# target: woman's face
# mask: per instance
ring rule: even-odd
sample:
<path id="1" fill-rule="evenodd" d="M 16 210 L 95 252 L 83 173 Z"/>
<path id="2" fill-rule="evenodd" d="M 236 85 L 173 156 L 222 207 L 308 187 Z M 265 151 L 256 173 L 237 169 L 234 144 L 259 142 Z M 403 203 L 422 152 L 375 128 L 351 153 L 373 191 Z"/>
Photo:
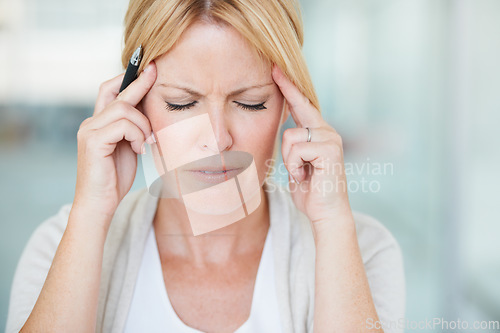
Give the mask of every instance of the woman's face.
<path id="1" fill-rule="evenodd" d="M 272 158 L 275 139 L 281 123 L 285 121 L 288 115 L 282 115 L 284 98 L 271 76 L 271 64 L 262 60 L 252 49 L 249 43 L 233 27 L 216 25 L 203 22 L 197 22 L 188 28 L 170 51 L 155 60 L 157 68 L 157 78 L 155 84 L 144 98 L 140 106 L 150 121 L 165 156 L 168 147 L 164 148 L 170 141 L 173 150 L 179 149 L 180 154 L 175 154 L 177 161 L 171 161 L 172 168 L 215 154 L 233 151 L 246 152 L 253 156 L 259 179 L 261 185 L 270 166 L 265 161 Z M 162 130 L 165 134 L 162 139 Z"/>

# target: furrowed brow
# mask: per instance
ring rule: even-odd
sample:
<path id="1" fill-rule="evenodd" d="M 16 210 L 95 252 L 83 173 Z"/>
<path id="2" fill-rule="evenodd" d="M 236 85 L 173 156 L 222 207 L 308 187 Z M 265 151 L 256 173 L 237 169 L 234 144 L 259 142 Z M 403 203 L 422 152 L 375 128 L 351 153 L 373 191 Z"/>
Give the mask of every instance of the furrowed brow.
<path id="1" fill-rule="evenodd" d="M 186 91 L 188 93 L 194 96 L 200 97 L 204 95 L 202 94 L 189 87 L 181 86 L 175 84 L 165 83 L 160 83 L 156 86 L 174 88 Z M 248 90 L 261 88 L 274 84 L 274 82 L 268 82 L 270 83 L 258 84 L 241 88 L 236 90 L 229 93 L 229 96 L 233 96 L 238 95 Z"/>

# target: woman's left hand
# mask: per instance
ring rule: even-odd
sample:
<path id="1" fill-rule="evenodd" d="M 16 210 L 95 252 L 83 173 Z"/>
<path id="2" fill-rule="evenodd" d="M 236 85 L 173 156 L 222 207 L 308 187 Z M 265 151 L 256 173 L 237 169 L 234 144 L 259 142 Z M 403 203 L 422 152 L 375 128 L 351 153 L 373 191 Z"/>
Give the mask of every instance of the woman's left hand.
<path id="1" fill-rule="evenodd" d="M 339 214 L 351 214 L 348 197 L 343 156 L 342 140 L 340 136 L 322 117 L 319 111 L 283 73 L 277 65 L 273 65 L 272 76 L 285 98 L 292 116 L 298 128 L 285 129 L 282 140 L 282 154 L 284 163 L 289 173 L 299 183 L 295 183 L 291 178 L 289 184 L 292 197 L 297 208 L 305 214 L 315 227 L 324 222 L 330 222 Z M 311 132 L 310 142 L 308 142 L 308 127 Z"/>

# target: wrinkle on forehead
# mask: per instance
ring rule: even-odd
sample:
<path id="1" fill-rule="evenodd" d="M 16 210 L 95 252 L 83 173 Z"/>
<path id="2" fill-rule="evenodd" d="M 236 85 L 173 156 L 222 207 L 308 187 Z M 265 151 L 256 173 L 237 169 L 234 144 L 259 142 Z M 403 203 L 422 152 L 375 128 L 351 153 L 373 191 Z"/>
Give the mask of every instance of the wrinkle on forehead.
<path id="1" fill-rule="evenodd" d="M 237 87 L 268 82 L 272 80 L 270 62 L 266 59 L 235 29 L 228 25 L 220 25 L 201 22 L 196 22 L 187 29 L 173 48 L 165 54 L 159 57 L 156 61 L 158 72 L 157 82 L 170 82 L 175 79 L 181 85 L 186 85 L 201 90 L 222 93 L 232 91 Z"/>

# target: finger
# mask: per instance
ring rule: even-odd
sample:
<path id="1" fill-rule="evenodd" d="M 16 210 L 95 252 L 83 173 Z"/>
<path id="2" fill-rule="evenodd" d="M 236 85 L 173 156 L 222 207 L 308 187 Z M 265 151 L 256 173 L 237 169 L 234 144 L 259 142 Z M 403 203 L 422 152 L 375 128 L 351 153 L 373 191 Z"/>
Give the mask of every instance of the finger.
<path id="1" fill-rule="evenodd" d="M 156 72 L 156 66 L 153 60 L 152 62 L 148 64 L 143 72 L 139 76 L 136 80 L 135 80 L 125 89 L 118 95 L 116 99 L 126 102 L 133 106 L 137 105 L 149 91 L 155 82 L 157 73 Z"/>
<path id="2" fill-rule="evenodd" d="M 284 131 L 281 145 L 283 161 L 287 161 L 289 152 L 293 144 L 301 142 L 307 142 L 308 134 L 307 128 L 300 128 L 289 128 Z M 310 128 L 311 132 L 311 142 L 320 142 L 329 140 L 333 139 L 336 140 L 341 138 L 336 131 L 331 127 L 326 128 L 324 127 L 320 127 L 318 128 Z"/>
<path id="3" fill-rule="evenodd" d="M 125 102 L 121 101 L 115 101 L 104 110 L 104 111 L 93 117 L 92 122 L 89 122 L 87 126 L 91 129 L 97 129 L 102 128 L 121 119 L 127 119 L 141 129 L 145 137 L 148 138 L 152 131 L 149 119 L 141 112 L 129 104 Z"/>
<path id="4" fill-rule="evenodd" d="M 336 170 L 335 168 L 342 165 L 343 157 L 342 148 L 338 146 L 338 144 L 332 140 L 327 141 L 310 143 L 312 142 L 302 142 L 294 144 L 291 149 L 286 162 L 287 168 L 291 175 L 300 182 L 304 180 L 307 176 L 303 166 L 307 163 L 310 163 L 314 168 L 316 170 L 323 172 L 326 170 Z"/>
<path id="5" fill-rule="evenodd" d="M 117 143 L 123 140 L 129 141 L 134 152 L 141 155 L 142 146 L 145 140 L 143 133 L 135 124 L 126 119 L 121 119 L 113 123 L 112 123 L 107 126 L 96 130 L 91 134 L 92 138 L 91 144 L 97 145 L 99 143 L 104 150 L 104 154 L 107 156 L 113 153 Z M 107 143 L 104 145 L 101 143 Z"/>
<path id="6" fill-rule="evenodd" d="M 323 123 L 323 119 L 319 111 L 315 108 L 307 97 L 288 79 L 277 65 L 273 63 L 272 75 L 274 80 L 280 89 L 289 106 L 291 114 L 296 124 L 300 127 L 318 127 Z"/>
<path id="7" fill-rule="evenodd" d="M 99 113 L 109 104 L 116 98 L 119 93 L 119 90 L 124 77 L 125 72 L 113 78 L 104 82 L 100 86 L 94 110 L 94 115 Z"/>

